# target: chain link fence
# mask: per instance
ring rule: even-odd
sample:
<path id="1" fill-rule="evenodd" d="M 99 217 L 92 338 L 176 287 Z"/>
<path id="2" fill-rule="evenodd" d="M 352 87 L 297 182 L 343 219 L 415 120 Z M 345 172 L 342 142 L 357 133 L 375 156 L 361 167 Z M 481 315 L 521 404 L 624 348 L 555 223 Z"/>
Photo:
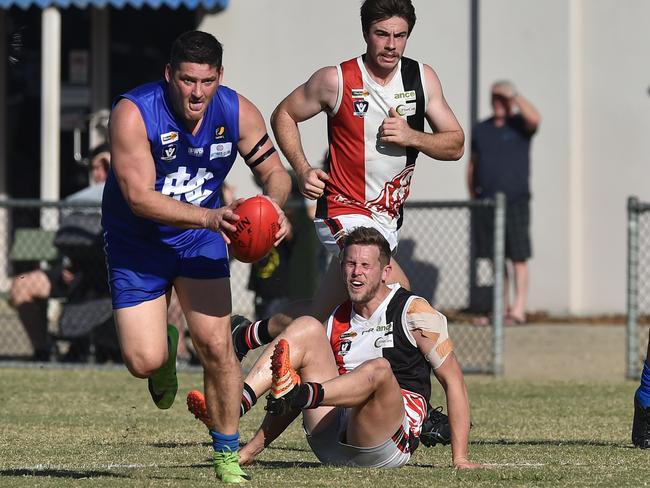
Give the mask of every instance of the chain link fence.
<path id="1" fill-rule="evenodd" d="M 627 204 L 627 210 L 628 218 L 627 222 L 628 242 L 627 265 L 627 330 L 626 353 L 627 363 L 626 376 L 631 379 L 638 379 L 644 361 L 646 357 L 648 342 L 648 329 L 650 325 L 650 203 L 642 203 L 635 197 L 629 197 Z"/>
<path id="2" fill-rule="evenodd" d="M 25 360 L 35 354 L 42 359 L 89 361 L 118 360 L 102 246 L 99 207 L 77 204 L 11 200 L 0 202 L 0 330 L 4 339 L 0 345 L 0 357 Z M 428 300 L 448 317 L 450 333 L 463 368 L 467 372 L 502 374 L 503 324 L 503 307 L 501 290 L 503 281 L 503 248 L 505 204 L 500 196 L 496 201 L 416 202 L 407 204 L 396 258 L 410 279 L 413 291 Z M 293 212 L 292 218 L 298 249 L 291 265 L 291 298 L 311 297 L 319 278 L 317 260 L 319 245 L 306 214 Z M 254 293 L 247 289 L 251 265 L 231 261 L 231 281 L 233 313 L 254 317 Z M 487 257 L 477 246 L 474 238 L 476 221 L 486 219 L 493 223 Z M 177 300 L 172 296 L 169 319 L 183 330 L 185 322 Z M 479 322 L 475 319 L 493 311 L 494 320 Z M 51 290 L 42 290 L 43 278 L 50 282 Z"/>
<path id="3" fill-rule="evenodd" d="M 436 308 L 447 316 L 450 334 L 455 346 L 455 351 L 465 372 L 503 374 L 503 294 L 494 292 L 503 288 L 504 259 L 505 201 L 500 194 L 496 200 L 487 200 L 407 203 L 396 259 L 409 278 L 413 292 L 425 298 Z M 477 236 L 479 229 L 487 221 L 489 230 L 488 237 L 489 242 L 481 244 Z M 487 314 L 492 314 L 489 321 L 483 320 Z"/>

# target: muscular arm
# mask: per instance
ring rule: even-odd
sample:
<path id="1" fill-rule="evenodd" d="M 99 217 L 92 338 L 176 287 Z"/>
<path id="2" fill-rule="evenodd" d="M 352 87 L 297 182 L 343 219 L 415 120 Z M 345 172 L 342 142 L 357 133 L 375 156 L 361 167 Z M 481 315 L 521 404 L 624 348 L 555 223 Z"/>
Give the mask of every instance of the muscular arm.
<path id="1" fill-rule="evenodd" d="M 416 299 L 411 303 L 407 312 L 407 324 L 421 352 L 432 366 L 435 375 L 445 392 L 451 432 L 452 459 L 455 466 L 461 468 L 477 467 L 468 461 L 468 450 L 470 423 L 470 409 L 467 391 L 462 372 L 453 350 L 453 345 L 448 337 L 447 330 L 446 318 L 432 307 L 424 299 Z"/>
<path id="2" fill-rule="evenodd" d="M 298 176 L 301 190 L 306 197 L 314 199 L 321 195 L 328 177 L 322 170 L 314 170 L 308 162 L 304 152 L 298 127 L 298 123 L 305 121 L 321 112 L 331 110 L 336 103 L 338 82 L 336 67 L 325 67 L 315 72 L 308 81 L 298 87 L 279 104 L 274 111 L 271 118 L 271 123 L 275 137 L 283 153 Z"/>
<path id="3" fill-rule="evenodd" d="M 266 154 L 274 145 L 269 138 L 262 146 L 255 150 L 256 146 L 266 133 L 266 127 L 262 116 L 258 109 L 244 97 L 238 94 L 240 106 L 240 139 L 238 143 L 238 149 L 242 157 L 251 154 L 246 163 L 251 167 L 256 178 L 264 188 L 264 193 L 273 203 L 279 216 L 279 230 L 275 235 L 276 247 L 289 231 L 289 224 L 281 207 L 285 204 L 291 189 L 291 180 L 289 175 L 280 160 L 277 152 L 273 152 L 264 159 Z"/>
<path id="4" fill-rule="evenodd" d="M 256 178 L 263 186 L 266 194 L 280 206 L 285 204 L 291 188 L 291 180 L 289 175 L 280 160 L 278 153 L 274 152 L 267 158 L 252 168 Z M 239 94 L 240 112 L 240 137 L 238 148 L 241 155 L 246 155 L 250 152 L 266 133 L 266 127 L 262 116 L 258 109 L 246 98 Z M 255 164 L 273 145 L 272 141 L 268 139 L 250 158 L 247 164 Z"/>
<path id="5" fill-rule="evenodd" d="M 406 120 L 400 117 L 394 109 L 390 110 L 389 116 L 382 125 L 380 141 L 414 148 L 432 158 L 440 160 L 457 160 L 461 158 L 464 152 L 464 144 L 465 138 L 464 133 L 455 116 L 444 98 L 441 84 L 438 77 L 431 67 L 424 65 L 424 75 L 428 101 L 425 111 L 425 117 L 434 133 L 423 132 L 410 128 Z"/>
<path id="6" fill-rule="evenodd" d="M 172 226 L 183 228 L 209 228 L 213 230 L 236 230 L 230 223 L 238 219 L 229 208 L 213 210 L 178 201 L 155 190 L 155 164 L 151 153 L 144 122 L 138 109 L 134 103 L 126 99 L 122 99 L 113 110 L 110 121 L 111 165 L 122 193 L 131 210 L 138 216 Z"/>

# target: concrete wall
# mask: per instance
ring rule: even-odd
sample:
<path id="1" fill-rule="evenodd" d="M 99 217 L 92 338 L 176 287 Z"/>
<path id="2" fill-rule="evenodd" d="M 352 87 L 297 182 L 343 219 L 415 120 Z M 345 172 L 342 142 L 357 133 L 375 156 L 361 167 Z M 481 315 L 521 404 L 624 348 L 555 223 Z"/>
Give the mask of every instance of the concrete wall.
<path id="1" fill-rule="evenodd" d="M 532 230 L 534 258 L 531 263 L 530 309 L 580 313 L 623 312 L 625 303 L 625 200 L 630 193 L 650 201 L 650 166 L 647 161 L 649 151 L 650 103 L 646 90 L 650 81 L 650 66 L 646 63 L 650 34 L 646 24 L 650 14 L 650 3 L 640 0 L 546 0 L 493 0 L 480 2 L 479 116 L 489 116 L 489 86 L 495 79 L 508 78 L 539 108 L 544 121 L 533 143 L 532 162 L 533 215 Z M 224 13 L 205 16 L 199 27 L 215 34 L 225 45 L 225 82 L 255 102 L 267 118 L 280 100 L 319 67 L 339 62 L 364 52 L 358 12 L 360 2 L 348 0 L 234 0 Z M 442 81 L 446 98 L 470 137 L 470 2 L 454 0 L 413 0 L 419 18 L 405 53 L 434 67 Z M 467 156 L 459 163 L 436 162 L 420 155 L 412 189 L 412 200 L 466 199 L 465 178 Z M 303 140 L 308 157 L 318 162 L 326 147 L 325 116 L 319 116 L 303 125 Z M 240 163 L 231 178 L 242 197 L 257 192 L 246 168 Z"/>

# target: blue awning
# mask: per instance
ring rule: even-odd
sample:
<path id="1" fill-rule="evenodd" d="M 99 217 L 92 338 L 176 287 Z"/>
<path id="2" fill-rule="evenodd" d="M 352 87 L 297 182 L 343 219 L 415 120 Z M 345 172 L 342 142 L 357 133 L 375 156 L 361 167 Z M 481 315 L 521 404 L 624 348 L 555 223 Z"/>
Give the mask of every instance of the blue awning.
<path id="1" fill-rule="evenodd" d="M 225 9 L 228 5 L 228 0 L 0 0 L 0 8 L 5 9 L 15 6 L 24 9 L 34 6 L 41 8 L 53 6 L 62 8 L 75 7 L 80 8 L 93 7 L 97 8 L 112 7 L 120 9 L 126 7 L 141 8 L 146 6 L 156 9 L 162 7 L 168 7 L 172 9 L 177 9 L 180 7 L 185 7 L 189 9 L 195 9 L 201 7 L 208 10 L 217 9 Z"/>

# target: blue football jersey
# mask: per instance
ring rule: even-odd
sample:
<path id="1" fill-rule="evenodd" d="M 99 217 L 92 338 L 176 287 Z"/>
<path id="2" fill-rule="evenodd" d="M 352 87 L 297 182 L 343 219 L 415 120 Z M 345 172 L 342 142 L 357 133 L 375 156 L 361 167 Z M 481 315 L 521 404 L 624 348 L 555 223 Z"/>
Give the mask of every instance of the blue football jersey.
<path id="1" fill-rule="evenodd" d="M 220 86 L 207 108 L 200 128 L 196 136 L 187 130 L 182 120 L 176 116 L 167 92 L 167 83 L 164 80 L 139 86 L 120 97 L 132 101 L 139 109 L 145 124 L 156 172 L 155 189 L 162 194 L 180 201 L 208 208 L 217 208 L 221 205 L 220 196 L 220 187 L 236 159 L 239 136 L 239 104 L 236 92 L 225 86 Z M 111 170 L 105 188 L 102 207 L 104 229 L 109 233 L 116 232 L 126 239 L 132 238 L 179 247 L 190 244 L 196 236 L 197 230 L 176 228 L 136 216 L 131 210 L 121 192 L 115 176 Z"/>

